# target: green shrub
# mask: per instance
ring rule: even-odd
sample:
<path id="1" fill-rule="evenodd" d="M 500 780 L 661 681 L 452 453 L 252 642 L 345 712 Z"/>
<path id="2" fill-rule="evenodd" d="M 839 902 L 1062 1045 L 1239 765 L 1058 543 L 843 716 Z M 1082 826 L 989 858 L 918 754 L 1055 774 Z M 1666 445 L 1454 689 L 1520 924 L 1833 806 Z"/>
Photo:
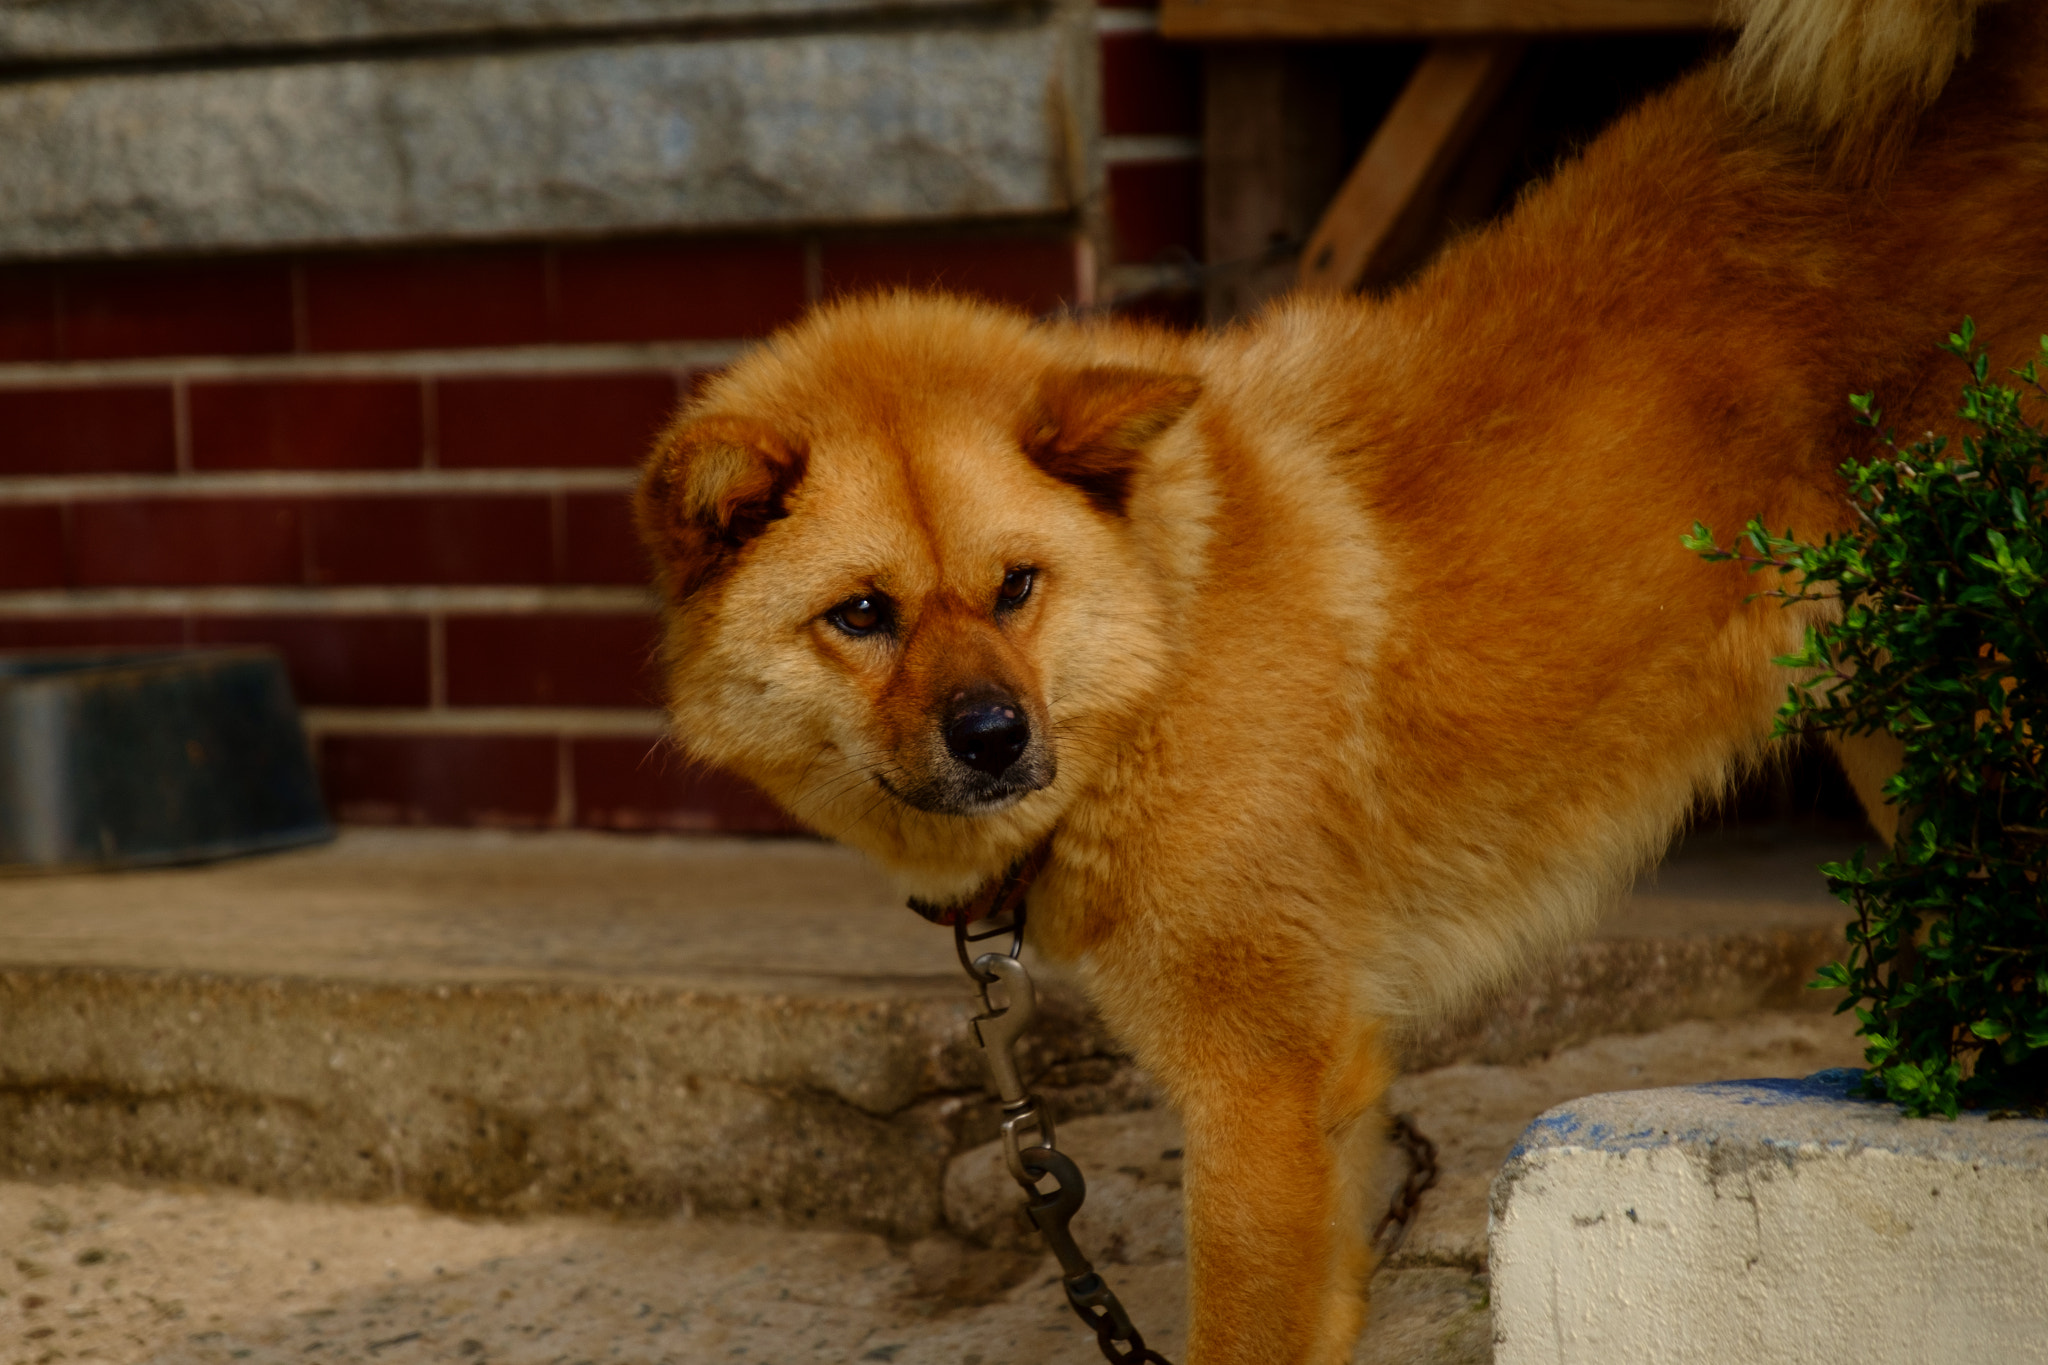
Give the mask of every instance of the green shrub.
<path id="1" fill-rule="evenodd" d="M 2043 359 L 2011 372 L 2020 388 L 1993 381 L 1967 318 L 1945 347 L 1968 366 L 1959 417 L 1974 429 L 1953 455 L 1947 438 L 1931 436 L 1901 450 L 1887 431 L 1873 460 L 1842 468 L 1858 525 L 1817 545 L 1770 533 L 1755 519 L 1726 551 L 1697 523 L 1685 544 L 1705 557 L 1783 573 L 1772 595 L 1790 600 L 1836 599 L 1849 604 L 1839 623 L 1809 630 L 1802 650 L 1777 662 L 1801 672 L 1777 718 L 1778 735 L 1801 731 L 1886 732 L 1904 743 L 1903 767 L 1884 790 L 1902 815 L 1896 844 L 1881 862 L 1855 857 L 1823 868 L 1835 893 L 1854 908 L 1844 961 L 1824 967 L 1814 987 L 1847 987 L 1867 1047 L 1863 1094 L 1897 1101 L 1912 1115 L 1955 1115 L 1962 1106 L 2042 1111 L 2048 1102 L 2048 785 L 2042 743 L 2048 735 L 2048 593 L 2041 592 L 2048 556 L 2043 517 L 2048 440 L 2022 409 L 2042 398 Z M 1880 415 L 1867 394 L 1849 399 L 1864 424 L 1879 430 Z"/>

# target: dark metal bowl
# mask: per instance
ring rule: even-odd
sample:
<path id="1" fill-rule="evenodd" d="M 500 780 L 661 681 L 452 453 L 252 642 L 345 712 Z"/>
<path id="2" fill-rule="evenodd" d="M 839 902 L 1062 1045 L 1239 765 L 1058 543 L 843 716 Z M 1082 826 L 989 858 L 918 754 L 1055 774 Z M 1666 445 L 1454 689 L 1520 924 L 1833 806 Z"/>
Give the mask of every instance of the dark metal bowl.
<path id="1" fill-rule="evenodd" d="M 282 660 L 266 649 L 225 649 L 181 652 L 33 651 L 0 653 L 0 869 L 118 868 L 200 861 L 324 841 L 333 837 Z"/>

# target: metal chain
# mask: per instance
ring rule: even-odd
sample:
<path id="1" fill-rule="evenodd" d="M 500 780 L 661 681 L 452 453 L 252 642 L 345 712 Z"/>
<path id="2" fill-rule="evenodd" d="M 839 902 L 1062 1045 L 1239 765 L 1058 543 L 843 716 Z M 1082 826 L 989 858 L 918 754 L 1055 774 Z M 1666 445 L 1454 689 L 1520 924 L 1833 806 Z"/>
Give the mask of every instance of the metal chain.
<path id="1" fill-rule="evenodd" d="M 1416 1128 L 1410 1115 L 1403 1113 L 1393 1115 L 1388 1126 L 1391 1139 L 1402 1148 L 1408 1159 L 1408 1173 L 1374 1230 L 1371 1240 L 1378 1254 L 1377 1261 L 1383 1264 L 1404 1240 L 1423 1193 L 1437 1183 L 1439 1172 L 1436 1145 Z"/>
<path id="2" fill-rule="evenodd" d="M 1085 1180 L 1073 1160 L 1056 1149 L 1053 1122 L 1044 1102 L 1024 1088 L 1015 1054 L 1016 1043 L 1037 1016 L 1033 982 L 1020 959 L 1024 933 L 1022 896 L 1007 906 L 1008 920 L 976 935 L 963 918 L 954 924 L 956 948 L 988 1011 L 971 1020 L 970 1031 L 990 1067 L 1002 1114 L 1000 1130 L 1006 1166 L 1026 1195 L 1026 1213 L 1058 1261 L 1068 1304 L 1095 1335 L 1102 1357 L 1113 1365 L 1171 1365 L 1171 1361 L 1148 1347 L 1118 1299 L 1076 1243 L 1068 1226 L 1085 1199 Z M 1008 951 L 969 956 L 969 944 L 1006 934 L 1012 938 Z M 1000 1006 L 989 994 L 999 984 L 1005 1000 Z M 1021 1135 L 1035 1133 L 1035 1140 L 1027 1147 Z M 1039 1187 L 1049 1177 L 1051 1188 Z"/>
<path id="3" fill-rule="evenodd" d="M 994 898 L 986 929 L 975 933 L 967 913 L 952 920 L 958 957 L 979 991 L 986 1011 L 970 1020 L 970 1031 L 989 1067 L 1003 1118 L 999 1129 L 1007 1168 L 1026 1196 L 1026 1214 L 1060 1264 L 1068 1305 L 1096 1335 L 1099 1352 L 1112 1365 L 1172 1365 L 1166 1358 L 1147 1346 L 1116 1296 L 1077 1245 L 1068 1226 L 1085 1199 L 1086 1183 L 1074 1160 L 1057 1150 L 1053 1121 L 1043 1101 L 1025 1089 L 1015 1054 L 1016 1044 L 1037 1016 L 1034 984 L 1021 961 L 1025 922 L 1024 901 L 1029 879 L 1013 868 Z M 1372 1240 L 1381 1263 L 1399 1247 L 1425 1192 L 1437 1182 L 1439 1172 L 1435 1144 L 1418 1130 L 1408 1114 L 1396 1114 L 1390 1122 L 1390 1135 L 1408 1157 L 1409 1172 L 1374 1230 Z M 1011 941 L 1005 951 L 972 955 L 970 945 L 1007 935 Z M 999 1005 L 989 992 L 1000 984 L 1005 1002 Z M 1022 1140 L 1027 1131 L 1036 1137 L 1028 1147 Z M 1051 1188 L 1039 1188 L 1049 1176 Z"/>

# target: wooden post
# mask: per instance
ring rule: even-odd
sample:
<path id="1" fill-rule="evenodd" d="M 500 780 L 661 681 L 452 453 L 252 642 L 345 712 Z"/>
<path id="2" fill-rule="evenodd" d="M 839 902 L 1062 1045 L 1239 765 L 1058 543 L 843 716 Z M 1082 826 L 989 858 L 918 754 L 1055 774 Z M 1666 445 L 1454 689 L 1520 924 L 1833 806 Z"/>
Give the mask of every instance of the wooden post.
<path id="1" fill-rule="evenodd" d="M 1338 102 L 1342 68 L 1315 53 L 1273 45 L 1215 45 L 1204 54 L 1204 162 L 1205 258 L 1220 268 L 1204 287 L 1207 321 L 1216 325 L 1256 311 L 1265 301 L 1293 286 L 1299 248 L 1344 172 Z"/>
<path id="2" fill-rule="evenodd" d="M 1522 39 L 1507 38 L 1487 40 L 1445 40 L 1433 44 L 1324 214 L 1300 260 L 1296 284 L 1307 292 L 1353 291 L 1397 262 L 1401 247 L 1433 205 L 1435 197 L 1512 76 L 1525 47 Z"/>

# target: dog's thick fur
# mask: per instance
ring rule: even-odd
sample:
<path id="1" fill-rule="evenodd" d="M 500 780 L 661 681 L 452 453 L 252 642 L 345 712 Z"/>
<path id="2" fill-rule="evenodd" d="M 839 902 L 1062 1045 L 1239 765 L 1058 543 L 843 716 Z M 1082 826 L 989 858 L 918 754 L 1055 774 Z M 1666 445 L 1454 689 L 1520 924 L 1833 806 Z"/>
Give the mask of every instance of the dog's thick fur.
<path id="1" fill-rule="evenodd" d="M 1844 398 L 1869 389 L 1903 434 L 1947 424 L 1958 375 L 1930 344 L 1969 312 L 2001 364 L 2026 357 L 2048 316 L 2048 5 L 2022 0 L 1984 12 L 1977 56 L 1936 99 L 1973 19 L 1961 0 L 1758 0 L 1735 65 L 1709 66 L 1626 116 L 1501 223 L 1462 242 L 1391 298 L 1284 302 L 1249 325 L 1198 338 L 1119 324 L 1045 323 L 946 296 L 890 295 L 824 307 L 743 359 L 676 420 L 647 463 L 639 514 L 666 592 L 675 732 L 692 756 L 745 773 L 818 830 L 870 851 L 928 900 L 963 896 L 1051 835 L 1051 857 L 1031 896 L 1034 951 L 1069 964 L 1185 1117 L 1194 1365 L 1348 1359 L 1369 1267 L 1347 1148 L 1368 1132 L 1404 1025 L 1457 1004 L 1590 925 L 1696 805 L 1760 755 L 1787 678 L 1773 663 L 1812 616 L 1749 597 L 1759 582 L 1680 547 L 1695 518 L 1728 535 L 1751 516 L 1816 537 L 1846 524 L 1838 465 L 1871 449 Z M 1030 724 L 1030 746 L 1000 781 L 963 769 L 941 735 L 948 706 L 978 687 L 1012 696 Z M 1875 746 L 1844 755 L 1876 820 L 1888 755 Z M 866 596 L 882 627 L 859 635 L 833 609 Z M 1007 572 L 1036 573 L 1021 606 L 998 603 Z"/>

